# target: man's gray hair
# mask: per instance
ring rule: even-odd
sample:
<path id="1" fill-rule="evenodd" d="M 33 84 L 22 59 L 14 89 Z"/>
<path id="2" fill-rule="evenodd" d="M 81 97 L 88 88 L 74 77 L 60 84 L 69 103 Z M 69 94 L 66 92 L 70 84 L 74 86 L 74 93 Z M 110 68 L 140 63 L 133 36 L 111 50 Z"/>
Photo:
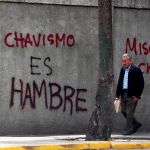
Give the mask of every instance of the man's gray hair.
<path id="1" fill-rule="evenodd" d="M 127 53 L 125 53 L 122 55 L 122 59 L 123 57 L 127 57 L 128 59 L 132 59 L 131 55 Z"/>

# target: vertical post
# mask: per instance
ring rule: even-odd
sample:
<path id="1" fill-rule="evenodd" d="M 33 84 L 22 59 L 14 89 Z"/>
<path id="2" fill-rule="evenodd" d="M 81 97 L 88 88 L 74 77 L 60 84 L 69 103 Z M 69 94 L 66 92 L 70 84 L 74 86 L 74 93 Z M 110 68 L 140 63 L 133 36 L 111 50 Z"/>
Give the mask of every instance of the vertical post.
<path id="1" fill-rule="evenodd" d="M 96 107 L 91 117 L 88 129 L 86 136 L 86 140 L 109 140 L 110 136 L 111 136 L 112 116 L 112 99 L 113 77 L 112 73 L 113 69 L 113 59 L 112 38 L 112 7 L 111 0 L 98 0 L 99 18 L 99 43 L 100 55 L 99 74 L 99 78 L 97 91 L 96 98 Z"/>

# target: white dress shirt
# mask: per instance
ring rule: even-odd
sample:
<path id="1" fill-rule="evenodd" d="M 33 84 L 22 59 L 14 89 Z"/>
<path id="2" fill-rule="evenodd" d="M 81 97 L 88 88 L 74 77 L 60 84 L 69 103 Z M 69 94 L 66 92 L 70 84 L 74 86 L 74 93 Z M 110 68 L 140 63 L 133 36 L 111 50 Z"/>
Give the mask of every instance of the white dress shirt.
<path id="1" fill-rule="evenodd" d="M 129 67 L 125 68 L 125 72 L 123 80 L 123 89 L 128 89 L 128 76 L 131 65 Z"/>

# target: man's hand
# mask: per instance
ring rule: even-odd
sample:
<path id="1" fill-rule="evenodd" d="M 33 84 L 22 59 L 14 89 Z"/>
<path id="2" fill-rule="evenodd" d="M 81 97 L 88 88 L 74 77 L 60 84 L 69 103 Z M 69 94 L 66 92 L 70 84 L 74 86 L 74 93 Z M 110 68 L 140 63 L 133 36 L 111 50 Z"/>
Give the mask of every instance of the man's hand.
<path id="1" fill-rule="evenodd" d="M 135 96 L 133 96 L 133 101 L 135 102 L 139 100 L 139 98 Z"/>

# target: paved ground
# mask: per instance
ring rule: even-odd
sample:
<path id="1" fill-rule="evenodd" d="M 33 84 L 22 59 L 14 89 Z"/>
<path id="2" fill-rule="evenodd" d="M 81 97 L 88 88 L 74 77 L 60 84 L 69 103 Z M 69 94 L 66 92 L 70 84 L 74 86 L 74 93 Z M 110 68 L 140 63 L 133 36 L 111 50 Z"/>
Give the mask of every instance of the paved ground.
<path id="1" fill-rule="evenodd" d="M 90 149 L 121 149 L 119 148 L 126 149 L 146 149 L 146 148 L 150 150 L 150 134 L 136 134 L 128 136 L 124 136 L 117 134 L 113 134 L 111 137 L 111 141 L 101 142 L 103 141 L 95 141 L 97 142 L 91 141 L 85 141 L 85 135 L 75 135 L 55 136 L 44 136 L 36 137 L 32 136 L 28 137 L 0 137 L 0 150 L 26 150 L 49 150 L 53 149 L 64 150 L 69 150 L 73 149 L 76 150 L 85 149 L 83 150 Z"/>

